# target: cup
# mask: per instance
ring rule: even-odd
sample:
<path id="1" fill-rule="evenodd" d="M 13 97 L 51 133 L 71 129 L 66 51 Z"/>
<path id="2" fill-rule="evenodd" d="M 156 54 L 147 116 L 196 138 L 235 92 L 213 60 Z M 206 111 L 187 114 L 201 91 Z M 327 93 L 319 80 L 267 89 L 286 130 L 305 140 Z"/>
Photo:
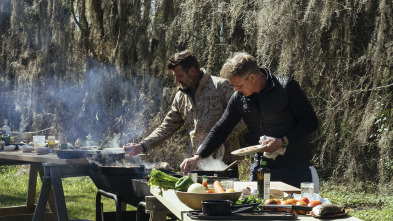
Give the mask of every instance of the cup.
<path id="1" fill-rule="evenodd" d="M 234 181 L 232 180 L 221 180 L 220 182 L 222 186 L 225 190 L 232 189 L 234 189 Z"/>
<path id="2" fill-rule="evenodd" d="M 45 147 L 45 136 L 33 136 L 33 139 L 34 147 Z"/>
<path id="3" fill-rule="evenodd" d="M 55 136 L 48 136 L 48 148 L 52 149 L 55 148 Z"/>
<path id="4" fill-rule="evenodd" d="M 188 173 L 188 176 L 195 182 L 193 183 L 197 183 L 198 175 L 198 173 Z"/>
<path id="5" fill-rule="evenodd" d="M 302 197 L 306 197 L 310 200 L 308 201 L 313 201 L 314 199 L 314 183 L 310 182 L 302 182 L 301 185 L 301 195 Z"/>

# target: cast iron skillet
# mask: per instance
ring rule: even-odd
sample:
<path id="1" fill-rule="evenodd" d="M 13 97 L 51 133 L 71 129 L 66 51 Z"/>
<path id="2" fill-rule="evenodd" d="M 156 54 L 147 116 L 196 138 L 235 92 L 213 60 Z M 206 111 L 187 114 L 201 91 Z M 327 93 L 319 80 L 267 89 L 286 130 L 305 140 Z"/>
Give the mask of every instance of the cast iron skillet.
<path id="1" fill-rule="evenodd" d="M 254 207 L 259 205 L 260 203 L 247 204 L 243 204 L 234 206 L 232 206 L 233 202 L 229 200 L 210 200 L 206 201 L 202 201 L 202 211 L 204 215 L 213 216 L 220 216 L 231 215 L 232 213 L 236 213 L 250 209 L 254 208 Z"/>
<path id="2" fill-rule="evenodd" d="M 99 171 L 101 171 L 104 175 L 121 176 L 127 176 L 138 175 L 144 172 L 144 166 L 142 165 L 123 166 L 119 166 L 113 165 L 111 166 L 99 166 Z"/>

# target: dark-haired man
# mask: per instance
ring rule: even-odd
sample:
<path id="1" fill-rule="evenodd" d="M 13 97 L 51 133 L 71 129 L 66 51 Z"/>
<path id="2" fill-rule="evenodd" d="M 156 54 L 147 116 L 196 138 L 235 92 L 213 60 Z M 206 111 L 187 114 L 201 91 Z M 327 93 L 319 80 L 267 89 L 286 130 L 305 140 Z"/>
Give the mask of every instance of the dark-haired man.
<path id="1" fill-rule="evenodd" d="M 195 156 L 184 160 L 180 166 L 183 172 L 194 169 L 196 164 L 216 149 L 227 137 L 238 122 L 243 119 L 248 129 L 247 144 L 252 145 L 258 145 L 261 136 L 265 135 L 273 138 L 266 140 L 262 145 L 266 145 L 262 152 L 272 153 L 282 148 L 286 149 L 284 155 L 280 155 L 274 159 L 267 159 L 267 165 L 271 170 L 271 180 L 284 182 L 300 188 L 300 182 L 311 182 L 312 177 L 310 169 L 311 149 L 307 136 L 318 128 L 318 121 L 312 106 L 296 81 L 288 77 L 273 75 L 267 68 L 259 68 L 254 57 L 246 53 L 236 53 L 223 65 L 220 75 L 225 78 L 230 80 L 236 91 L 231 98 L 223 115 L 210 132 Z M 251 168 L 251 175 L 250 180 L 256 180 L 256 172 L 263 153 L 256 153 L 254 163 Z"/>
<path id="2" fill-rule="evenodd" d="M 191 141 L 191 147 L 188 151 L 190 156 L 194 154 L 205 139 L 207 134 L 222 115 L 233 92 L 233 88 L 230 82 L 222 78 L 209 75 L 205 70 L 200 68 L 196 57 L 187 50 L 175 54 L 174 56 L 170 58 L 166 68 L 174 73 L 175 82 L 179 85 L 179 89 L 175 96 L 170 110 L 167 114 L 161 125 L 152 132 L 149 136 L 145 138 L 138 144 L 127 144 L 123 147 L 127 154 L 131 156 L 150 150 L 162 143 L 171 136 L 183 125 L 187 128 Z M 219 159 L 226 163 L 232 162 L 232 157 L 230 153 L 234 148 L 238 148 L 238 140 L 233 135 L 233 138 L 217 148 L 212 154 L 215 159 Z"/>

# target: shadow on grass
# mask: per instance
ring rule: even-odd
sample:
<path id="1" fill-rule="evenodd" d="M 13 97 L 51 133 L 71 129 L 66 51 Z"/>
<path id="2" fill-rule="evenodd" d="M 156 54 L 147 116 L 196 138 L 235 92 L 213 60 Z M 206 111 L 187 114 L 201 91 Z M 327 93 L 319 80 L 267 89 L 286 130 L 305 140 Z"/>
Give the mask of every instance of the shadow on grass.
<path id="1" fill-rule="evenodd" d="M 22 205 L 26 203 L 26 197 L 28 197 L 24 194 L 20 194 L 14 195 L 16 194 L 9 195 L 2 193 L 0 193 L 0 207 L 9 206 Z"/>

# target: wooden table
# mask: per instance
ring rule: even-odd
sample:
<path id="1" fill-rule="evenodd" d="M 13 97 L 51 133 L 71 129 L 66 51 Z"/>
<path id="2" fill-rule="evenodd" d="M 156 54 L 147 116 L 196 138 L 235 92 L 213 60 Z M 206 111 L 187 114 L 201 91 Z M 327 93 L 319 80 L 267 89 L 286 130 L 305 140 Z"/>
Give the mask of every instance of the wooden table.
<path id="1" fill-rule="evenodd" d="M 166 216 L 171 213 L 179 219 L 183 221 L 193 221 L 187 214 L 188 211 L 192 211 L 192 209 L 187 206 L 180 201 L 173 190 L 163 191 L 163 195 L 161 196 L 157 187 L 151 187 L 150 192 L 154 195 L 146 198 L 146 212 L 150 214 L 150 220 L 155 221 L 161 221 L 166 220 Z M 308 221 L 318 221 L 319 219 L 314 218 L 310 216 L 303 215 L 299 215 L 297 220 Z M 281 182 L 271 182 L 271 188 L 276 190 L 286 185 Z M 342 221 L 357 221 L 361 220 L 354 217 L 349 216 L 345 218 L 336 219 Z M 238 186 L 247 185 L 248 181 L 247 183 L 238 182 L 240 183 L 235 182 L 235 189 L 237 185 Z M 255 185 L 255 181 L 248 184 L 252 184 Z M 292 188 L 299 189 L 289 186 Z M 208 219 L 204 221 L 209 221 Z"/>
<path id="2" fill-rule="evenodd" d="M 30 164 L 29 181 L 26 205 L 15 207 L 0 208 L 0 220 L 17 220 L 18 218 L 25 221 L 25 217 L 19 216 L 22 214 L 28 214 L 34 212 L 33 221 L 43 220 L 47 220 L 54 216 L 53 215 L 57 215 L 57 220 L 68 220 L 68 216 L 65 201 L 64 193 L 61 178 L 83 176 L 88 176 L 88 161 L 85 159 L 59 159 L 55 153 L 51 153 L 43 155 L 39 155 L 35 152 L 29 153 L 24 153 L 21 151 L 4 151 L 0 153 L 0 165 Z M 38 171 L 42 180 L 42 185 L 36 207 L 34 204 L 35 198 L 35 193 Z M 50 212 L 56 211 L 56 214 L 52 213 L 52 215 L 47 217 L 45 212 L 47 203 L 49 203 Z"/>

